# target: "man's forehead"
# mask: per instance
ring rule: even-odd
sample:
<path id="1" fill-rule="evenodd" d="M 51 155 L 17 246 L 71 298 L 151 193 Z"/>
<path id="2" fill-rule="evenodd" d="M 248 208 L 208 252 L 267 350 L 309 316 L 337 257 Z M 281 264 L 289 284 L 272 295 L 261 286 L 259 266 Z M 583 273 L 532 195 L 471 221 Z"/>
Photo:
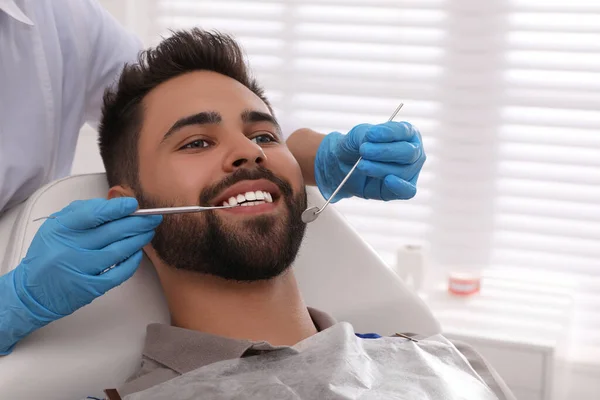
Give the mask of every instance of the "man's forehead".
<path id="1" fill-rule="evenodd" d="M 229 77 L 210 71 L 194 71 L 176 77 L 162 83 L 149 92 L 145 97 L 143 102 L 146 113 L 146 120 L 154 119 L 173 123 L 178 119 L 198 112 L 209 111 L 219 112 L 224 118 L 239 117 L 242 111 L 250 109 L 271 114 L 268 107 L 256 94 L 239 82 Z"/>

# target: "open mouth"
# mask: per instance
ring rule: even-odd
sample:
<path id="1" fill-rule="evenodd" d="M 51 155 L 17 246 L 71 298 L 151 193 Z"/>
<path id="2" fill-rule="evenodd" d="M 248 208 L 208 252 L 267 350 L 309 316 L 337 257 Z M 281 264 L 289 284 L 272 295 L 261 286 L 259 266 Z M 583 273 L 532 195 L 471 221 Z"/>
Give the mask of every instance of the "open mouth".
<path id="1" fill-rule="evenodd" d="M 277 185 L 270 181 L 265 179 L 258 180 L 247 180 L 239 182 L 231 186 L 215 199 L 213 205 L 218 206 L 240 206 L 247 207 L 265 205 L 272 203 L 276 203 L 282 194 Z"/>

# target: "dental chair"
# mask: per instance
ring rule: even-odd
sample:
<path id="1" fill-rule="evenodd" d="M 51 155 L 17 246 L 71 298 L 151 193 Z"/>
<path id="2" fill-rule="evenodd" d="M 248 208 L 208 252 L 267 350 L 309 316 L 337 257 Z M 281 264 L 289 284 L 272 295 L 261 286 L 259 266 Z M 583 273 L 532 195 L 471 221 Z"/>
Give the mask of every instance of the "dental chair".
<path id="1" fill-rule="evenodd" d="M 33 333 L 18 344 L 10 355 L 0 358 L 0 399 L 12 400 L 33 399 L 79 400 L 89 395 L 103 398 L 103 389 L 120 386 L 139 366 L 146 325 L 154 322 L 169 323 L 169 314 L 155 271 L 146 257 L 135 275 L 125 283 L 72 314 Z M 425 304 L 411 292 L 349 225 L 339 213 L 330 207 L 314 222 L 308 225 L 306 237 L 294 267 L 307 305 L 325 310 L 341 321 L 348 321 L 361 333 L 374 332 L 384 335 L 406 332 L 428 335 L 439 333 L 441 328 Z M 0 216 L 0 274 L 5 274 L 19 264 L 42 221 L 32 222 L 35 218 L 46 216 L 61 209 L 74 200 L 107 196 L 108 187 L 104 173 L 73 176 L 51 183 L 40 189 L 25 202 Z M 309 205 L 321 205 L 325 202 L 316 188 L 308 188 Z"/>

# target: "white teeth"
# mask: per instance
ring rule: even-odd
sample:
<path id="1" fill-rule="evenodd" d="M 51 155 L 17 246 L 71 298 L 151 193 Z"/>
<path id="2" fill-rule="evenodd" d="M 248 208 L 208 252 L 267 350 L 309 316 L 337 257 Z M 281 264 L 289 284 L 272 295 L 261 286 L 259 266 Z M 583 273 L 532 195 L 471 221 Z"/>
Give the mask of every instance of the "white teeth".
<path id="1" fill-rule="evenodd" d="M 223 204 L 224 206 L 231 205 L 229 206 L 243 205 L 247 205 L 255 202 L 259 204 L 263 204 L 264 202 L 271 203 L 273 202 L 272 196 L 269 192 L 261 191 L 256 191 L 254 192 L 247 192 L 244 194 L 239 194 L 235 196 L 230 197 L 228 201 L 224 201 Z"/>
<path id="2" fill-rule="evenodd" d="M 242 203 L 241 206 L 247 206 L 250 204 L 248 203 Z"/>
<path id="3" fill-rule="evenodd" d="M 222 205 L 225 206 L 229 206 L 229 205 L 228 201 L 224 201 Z"/>
<path id="4" fill-rule="evenodd" d="M 265 204 L 267 202 L 263 201 L 257 201 L 256 200 L 255 205 Z"/>

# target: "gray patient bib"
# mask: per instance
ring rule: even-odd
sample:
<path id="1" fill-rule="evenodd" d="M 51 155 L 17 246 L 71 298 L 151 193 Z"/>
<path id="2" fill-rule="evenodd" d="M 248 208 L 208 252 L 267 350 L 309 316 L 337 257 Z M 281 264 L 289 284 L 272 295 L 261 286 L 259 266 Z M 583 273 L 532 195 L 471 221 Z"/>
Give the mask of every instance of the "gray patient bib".
<path id="1" fill-rule="evenodd" d="M 432 336 L 417 343 L 397 337 L 386 337 L 378 339 L 363 339 L 356 337 L 352 326 L 347 323 L 339 323 L 304 340 L 293 347 L 248 357 L 223 361 L 205 366 L 145 390 L 125 396 L 124 400 L 195 399 L 229 399 L 260 400 L 269 399 L 288 400 L 337 399 L 386 400 L 401 399 L 418 400 L 422 399 L 441 400 L 499 400 L 453 345 L 441 335 Z"/>

